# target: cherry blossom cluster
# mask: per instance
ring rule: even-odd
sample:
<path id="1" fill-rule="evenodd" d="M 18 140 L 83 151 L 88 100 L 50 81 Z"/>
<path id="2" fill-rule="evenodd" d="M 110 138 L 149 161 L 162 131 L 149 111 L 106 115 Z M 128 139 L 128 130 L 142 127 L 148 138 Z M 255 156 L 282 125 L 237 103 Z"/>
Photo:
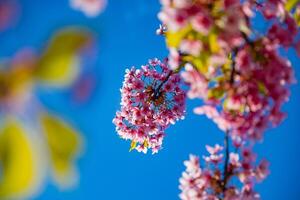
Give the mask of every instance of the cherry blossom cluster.
<path id="1" fill-rule="evenodd" d="M 165 130 L 170 124 L 174 124 L 178 119 L 183 119 L 185 112 L 185 91 L 181 89 L 181 80 L 180 75 L 169 69 L 166 62 L 162 62 L 157 59 L 151 59 L 147 65 L 143 65 L 140 69 L 132 68 L 126 70 L 125 78 L 121 92 L 121 110 L 117 112 L 113 122 L 116 126 L 116 130 L 121 138 L 132 141 L 130 150 L 136 149 L 137 151 L 146 153 L 148 149 L 152 149 L 152 153 L 157 153 L 159 149 L 161 149 L 163 139 L 165 135 Z"/>
<path id="2" fill-rule="evenodd" d="M 215 145 L 214 147 L 206 146 L 210 156 L 204 156 L 205 166 L 201 168 L 199 158 L 193 155 L 190 155 L 190 159 L 184 162 L 186 169 L 182 174 L 179 187 L 181 191 L 180 198 L 183 200 L 217 200 L 221 199 L 228 200 L 256 200 L 260 199 L 260 195 L 253 189 L 254 183 L 259 182 L 265 178 L 269 173 L 268 167 L 269 163 L 265 160 L 263 160 L 257 165 L 255 165 L 256 157 L 249 149 L 245 148 L 241 152 L 243 160 L 240 160 L 239 154 L 232 152 L 229 154 L 227 164 L 225 169 L 227 173 L 223 174 L 220 170 L 223 156 L 222 152 L 223 148 L 219 145 Z M 240 182 L 240 187 L 236 186 L 235 178 Z"/>
<path id="3" fill-rule="evenodd" d="M 280 57 L 278 53 L 267 43 L 263 43 L 260 47 L 256 46 L 257 52 L 252 52 L 250 47 L 246 46 L 237 53 L 234 66 L 228 70 L 228 80 L 227 75 L 219 77 L 216 73 L 217 81 L 213 80 L 209 81 L 194 69 L 188 66 L 186 67 L 186 71 L 182 74 L 184 79 L 191 85 L 191 89 L 188 94 L 192 98 L 200 98 L 204 100 L 206 105 L 194 109 L 195 113 L 200 114 L 204 114 L 210 118 L 218 125 L 221 130 L 225 131 L 230 130 L 231 137 L 236 141 L 235 145 L 240 145 L 240 141 L 245 141 L 249 139 L 256 140 L 260 140 L 266 128 L 271 124 L 274 126 L 279 124 L 286 115 L 281 110 L 283 103 L 287 101 L 289 97 L 289 85 L 294 81 L 292 68 L 289 61 Z M 255 56 L 263 57 L 262 60 L 257 61 L 251 54 L 256 54 Z"/>
<path id="4" fill-rule="evenodd" d="M 271 126 L 276 126 L 286 117 L 282 110 L 282 105 L 289 99 L 289 87 L 295 81 L 291 62 L 281 53 L 293 47 L 300 56 L 299 24 L 300 14 L 300 6 L 297 2 L 282 0 L 267 0 L 263 1 L 247 0 L 243 1 L 237 0 L 161 0 L 162 8 L 158 16 L 162 23 L 156 33 L 165 36 L 167 45 L 169 49 L 169 64 L 172 69 L 176 69 L 180 66 L 185 66 L 185 70 L 180 75 L 189 86 L 188 97 L 192 99 L 199 99 L 204 104 L 194 109 L 195 114 L 204 114 L 215 123 L 225 134 L 224 148 L 218 145 L 214 147 L 206 147 L 211 155 L 203 157 L 206 163 L 205 168 L 200 168 L 198 158 L 191 156 L 190 161 L 185 162 L 187 169 L 180 180 L 182 192 L 180 196 L 183 200 L 210 199 L 260 199 L 259 194 L 253 191 L 255 183 L 263 179 L 268 173 L 268 163 L 264 159 L 259 165 L 255 166 L 255 158 L 252 148 L 255 142 L 262 139 L 264 131 Z M 257 28 L 254 19 L 266 22 L 264 28 Z M 232 179 L 238 178 L 242 184 L 242 188 L 233 185 Z M 231 145 L 236 151 L 230 153 Z M 221 153 L 225 148 L 225 155 Z M 231 138 L 231 143 L 227 142 Z M 219 168 L 223 166 L 223 171 Z"/>
<path id="5" fill-rule="evenodd" d="M 288 100 L 289 92 L 288 86 L 294 81 L 292 68 L 290 62 L 278 54 L 278 48 L 283 47 L 287 48 L 297 46 L 296 37 L 299 31 L 296 22 L 290 13 L 285 10 L 283 1 L 267 1 L 261 4 L 254 1 L 243 1 L 242 3 L 238 0 L 214 1 L 201 1 L 161 0 L 163 7 L 159 17 L 163 24 L 157 32 L 165 35 L 170 51 L 170 64 L 173 69 L 186 63 L 186 70 L 181 74 L 190 87 L 188 94 L 189 98 L 198 98 L 203 99 L 206 105 L 195 109 L 196 114 L 205 114 L 215 122 L 224 131 L 231 130 L 231 135 L 237 142 L 249 139 L 261 139 L 262 134 L 269 124 L 278 125 L 286 115 L 280 111 L 282 104 Z M 265 18 L 271 22 L 265 35 L 261 36 L 251 26 L 251 19 L 255 16 L 256 12 L 261 12 Z"/>
<path id="6" fill-rule="evenodd" d="M 183 117 L 185 108 L 184 101 L 186 95 L 192 99 L 198 99 L 204 104 L 194 109 L 195 114 L 205 115 L 215 123 L 225 134 L 224 146 L 206 146 L 209 155 L 203 157 L 206 167 L 200 167 L 199 159 L 193 155 L 185 164 L 187 168 L 180 179 L 181 199 L 186 200 L 251 200 L 260 199 L 260 195 L 255 191 L 254 186 L 269 174 L 268 163 L 265 159 L 257 164 L 256 157 L 252 150 L 255 143 L 263 138 L 263 134 L 268 127 L 277 125 L 286 117 L 282 110 L 282 105 L 289 99 L 289 87 L 295 81 L 291 62 L 280 53 L 293 47 L 300 56 L 299 28 L 300 20 L 300 6 L 293 1 L 279 0 L 267 0 L 263 1 L 247 0 L 161 0 L 162 8 L 158 16 L 162 23 L 155 33 L 165 36 L 167 46 L 169 50 L 168 65 L 154 59 L 140 69 L 127 70 L 121 91 L 122 95 L 121 108 L 113 121 L 117 127 L 117 131 L 121 138 L 132 140 L 131 149 L 146 152 L 150 148 L 154 154 L 161 148 L 164 131 L 170 124 Z M 265 20 L 265 27 L 256 29 L 254 19 Z M 186 94 L 180 87 L 180 76 L 189 87 Z M 184 65 L 184 70 L 178 75 Z"/>
<path id="7" fill-rule="evenodd" d="M 203 72 L 207 73 L 207 66 L 214 67 L 224 63 L 232 49 L 241 45 L 244 41 L 243 35 L 249 32 L 248 22 L 247 19 L 252 15 L 251 8 L 252 5 L 247 1 L 243 4 L 239 3 L 239 0 L 228 0 L 224 1 L 204 0 L 189 0 L 185 1 L 179 0 L 161 0 L 163 8 L 159 14 L 159 18 L 167 29 L 165 32 L 167 40 L 167 44 L 170 48 L 171 52 L 170 55 L 173 67 L 175 67 L 183 61 L 192 62 L 203 74 Z"/>

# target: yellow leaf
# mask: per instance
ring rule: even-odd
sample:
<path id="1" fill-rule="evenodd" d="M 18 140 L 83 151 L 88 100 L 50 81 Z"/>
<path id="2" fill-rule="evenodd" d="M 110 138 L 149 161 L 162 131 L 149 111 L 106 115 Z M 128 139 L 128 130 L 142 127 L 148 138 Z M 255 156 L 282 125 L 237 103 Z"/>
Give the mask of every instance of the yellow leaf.
<path id="1" fill-rule="evenodd" d="M 208 89 L 208 94 L 207 94 L 209 99 L 220 99 L 224 96 L 225 90 L 224 92 L 223 88 L 219 87 L 220 88 L 213 88 L 209 90 Z"/>
<path id="2" fill-rule="evenodd" d="M 166 40 L 167 46 L 171 47 L 178 48 L 181 42 L 187 35 L 192 29 L 191 26 L 186 26 L 186 27 L 181 29 L 178 31 L 174 32 L 170 31 L 166 32 Z"/>
<path id="3" fill-rule="evenodd" d="M 133 140 L 131 143 L 129 151 L 130 152 L 136 148 L 137 144 L 137 142 Z"/>
<path id="4" fill-rule="evenodd" d="M 258 85 L 258 89 L 261 94 L 266 95 L 268 94 L 268 92 L 267 88 L 263 82 L 259 82 L 257 83 Z"/>
<path id="5" fill-rule="evenodd" d="M 73 182 L 76 181 L 76 171 L 74 166 L 74 162 L 78 156 L 81 149 L 82 143 L 82 139 L 79 133 L 76 132 L 71 126 L 59 119 L 53 116 L 47 114 L 43 114 L 41 117 L 41 121 L 46 139 L 48 144 L 52 163 L 54 179 L 60 186 L 67 187 L 75 183 Z"/>
<path id="6" fill-rule="evenodd" d="M 22 67 L 17 67 L 13 66 L 12 67 L 10 63 L 0 63 L 0 87 L 1 85 L 0 94 L 0 99 L 16 99 L 22 96 L 30 90 L 32 86 L 33 80 L 30 68 L 26 66 Z"/>
<path id="7" fill-rule="evenodd" d="M 38 80 L 44 84 L 58 86 L 67 86 L 71 84 L 78 77 L 79 69 L 79 59 L 76 55 L 70 54 L 63 54 L 59 55 L 56 55 L 52 60 L 50 57 L 45 60 L 40 66 L 43 66 L 43 68 L 38 68 L 41 70 L 38 70 L 36 76 Z"/>
<path id="8" fill-rule="evenodd" d="M 297 10 L 294 15 L 294 18 L 298 27 L 300 27 L 300 8 L 298 12 Z"/>
<path id="9" fill-rule="evenodd" d="M 0 156 L 1 168 L 0 191 L 0 198 L 16 197 L 21 196 L 23 197 L 32 190 L 35 185 L 37 173 L 37 162 L 32 145 L 30 141 L 23 128 L 18 123 L 14 121 L 10 121 L 3 126 L 5 127 L 1 130 L 0 139 Z"/>
<path id="10" fill-rule="evenodd" d="M 287 0 L 285 5 L 285 9 L 288 11 L 291 11 L 300 1 L 298 0 Z"/>
<path id="11" fill-rule="evenodd" d="M 208 59 L 208 54 L 207 54 L 203 52 L 199 57 L 195 57 L 190 61 L 197 70 L 204 75 L 208 72 L 208 63 L 207 65 Z"/>
<path id="12" fill-rule="evenodd" d="M 143 145 L 146 149 L 147 148 L 149 147 L 149 144 L 147 140 L 144 140 Z"/>
<path id="13" fill-rule="evenodd" d="M 56 34 L 49 43 L 40 58 L 35 71 L 35 76 L 37 80 L 44 84 L 56 86 L 66 86 L 70 84 L 74 81 L 78 74 L 79 68 L 79 59 L 81 51 L 91 42 L 91 34 L 88 32 L 78 28 L 66 28 Z"/>
<path id="14" fill-rule="evenodd" d="M 210 33 L 208 37 L 209 42 L 209 46 L 212 53 L 216 53 L 219 52 L 220 48 L 218 44 L 218 40 L 217 42 L 218 37 L 217 34 L 213 33 Z"/>

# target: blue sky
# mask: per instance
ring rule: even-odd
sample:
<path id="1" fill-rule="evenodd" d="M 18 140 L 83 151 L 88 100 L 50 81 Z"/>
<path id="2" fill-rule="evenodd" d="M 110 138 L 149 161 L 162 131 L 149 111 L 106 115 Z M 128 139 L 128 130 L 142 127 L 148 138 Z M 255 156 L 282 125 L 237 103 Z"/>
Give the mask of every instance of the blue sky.
<path id="1" fill-rule="evenodd" d="M 18 25 L 4 33 L 0 33 L 0 56 L 11 56 L 18 50 L 26 46 L 33 47 L 39 49 L 44 45 L 44 41 L 57 29 L 69 25 L 81 25 L 89 28 L 96 33 L 99 50 L 95 63 L 94 72 L 97 78 L 97 85 L 92 97 L 88 102 L 80 106 L 70 103 L 71 99 L 69 93 L 62 91 L 46 91 L 38 92 L 40 100 L 52 111 L 68 119 L 81 131 L 85 138 L 86 144 L 85 153 L 79 161 L 80 181 L 77 187 L 62 192 L 50 182 L 46 184 L 44 190 L 37 199 L 42 200 L 57 200 L 104 199 L 118 200 L 122 199 L 139 200 L 153 200 L 178 199 L 178 180 L 184 168 L 183 161 L 187 159 L 190 153 L 202 156 L 205 152 L 205 144 L 222 143 L 223 135 L 212 122 L 202 116 L 194 115 L 191 110 L 201 102 L 189 100 L 186 119 L 169 128 L 164 143 L 164 149 L 157 155 L 145 155 L 134 152 L 128 153 L 129 142 L 119 139 L 112 122 L 115 112 L 119 108 L 120 94 L 119 89 L 122 83 L 125 69 L 133 65 L 137 66 L 146 63 L 148 59 L 153 57 L 164 58 L 167 54 L 163 37 L 155 36 L 155 31 L 159 23 L 157 16 L 160 6 L 158 0 L 108 0 L 108 6 L 105 12 L 97 18 L 91 19 L 86 18 L 82 13 L 72 10 L 68 4 L 68 0 L 21 0 L 22 15 Z M 300 176 L 299 144 L 300 138 L 299 121 L 300 84 L 292 86 L 292 93 L 290 101 L 283 108 L 288 114 L 288 118 L 277 128 L 267 131 L 264 142 L 255 146 L 259 156 L 267 158 L 271 164 L 271 175 L 262 183 L 256 187 L 265 200 L 285 199 L 294 200 L 300 199 L 300 188 L 299 184 Z M 300 80 L 299 60 L 291 50 L 288 54 L 295 68 L 296 76 Z"/>

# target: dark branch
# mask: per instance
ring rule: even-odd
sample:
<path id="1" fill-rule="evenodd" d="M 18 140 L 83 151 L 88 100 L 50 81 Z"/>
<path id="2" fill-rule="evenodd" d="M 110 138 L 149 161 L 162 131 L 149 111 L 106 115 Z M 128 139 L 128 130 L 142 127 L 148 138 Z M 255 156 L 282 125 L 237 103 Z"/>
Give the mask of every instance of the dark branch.
<path id="1" fill-rule="evenodd" d="M 164 80 L 160 83 L 156 89 L 154 94 L 154 98 L 158 98 L 160 94 L 160 90 L 161 88 L 168 80 L 173 73 L 173 71 L 170 71 L 169 73 Z"/>
<path id="2" fill-rule="evenodd" d="M 230 177 L 229 166 L 228 168 L 229 156 L 229 133 L 228 130 L 225 134 L 224 144 L 225 150 L 225 158 L 223 174 L 222 188 L 223 192 L 225 192 L 228 179 Z"/>

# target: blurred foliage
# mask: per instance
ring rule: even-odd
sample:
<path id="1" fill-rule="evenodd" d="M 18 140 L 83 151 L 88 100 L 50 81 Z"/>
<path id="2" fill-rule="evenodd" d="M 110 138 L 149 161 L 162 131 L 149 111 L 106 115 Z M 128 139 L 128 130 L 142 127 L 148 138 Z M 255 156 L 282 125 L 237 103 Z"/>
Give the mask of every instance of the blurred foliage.
<path id="1" fill-rule="evenodd" d="M 0 0 L 0 31 L 2 31 L 6 30 L 15 25 L 15 24 L 18 20 L 20 11 L 20 7 L 17 1 L 15 0 Z"/>
<path id="2" fill-rule="evenodd" d="M 77 78 L 79 64 L 78 57 L 80 52 L 84 46 L 88 45 L 91 41 L 90 33 L 81 29 L 72 28 L 68 28 L 61 31 L 56 34 L 50 42 L 38 61 L 38 67 L 35 69 L 34 74 L 37 79 L 43 83 L 54 85 L 68 85 L 73 82 Z"/>
<path id="3" fill-rule="evenodd" d="M 287 0 L 285 5 L 285 9 L 288 11 L 290 11 L 295 7 L 296 7 L 299 2 L 299 0 Z"/>
<path id="4" fill-rule="evenodd" d="M 298 26 L 300 27 L 300 0 L 287 0 L 285 4 L 285 9 L 289 12 L 293 13 L 294 19 L 295 19 Z"/>
<path id="5" fill-rule="evenodd" d="M 64 185 L 68 185 L 73 181 L 65 178 L 75 177 L 75 170 L 73 164 L 73 162 L 77 156 L 81 149 L 82 140 L 79 134 L 69 125 L 65 122 L 60 119 L 50 115 L 45 112 L 41 117 L 41 121 L 44 131 L 45 137 L 49 146 L 49 148 L 54 177 L 58 184 Z"/>
<path id="6" fill-rule="evenodd" d="M 63 88 L 72 86 L 79 77 L 81 69 L 80 57 L 82 58 L 84 51 L 88 49 L 92 43 L 92 34 L 84 29 L 72 27 L 58 31 L 50 40 L 40 55 L 35 54 L 30 50 L 24 50 L 16 54 L 13 58 L 0 60 L 0 115 L 2 120 L 0 124 L 0 199 L 25 199 L 37 193 L 49 175 L 57 185 L 63 188 L 71 186 L 76 183 L 77 177 L 76 168 L 74 164 L 82 148 L 83 143 L 81 135 L 69 124 L 64 120 L 56 116 L 50 114 L 44 106 L 38 100 L 35 94 L 35 86 L 41 85 L 45 86 L 49 89 L 54 88 Z"/>
<path id="7" fill-rule="evenodd" d="M 21 124 L 15 121 L 9 121 L 4 124 L 1 131 L 0 138 L 0 159 L 2 166 L 2 175 L 0 185 L 0 197 L 7 197 L 12 195 L 16 196 L 19 194 L 23 194 L 27 192 L 27 190 L 33 187 L 35 179 L 37 167 L 36 162 L 37 162 L 34 151 L 33 146 L 24 129 Z"/>

